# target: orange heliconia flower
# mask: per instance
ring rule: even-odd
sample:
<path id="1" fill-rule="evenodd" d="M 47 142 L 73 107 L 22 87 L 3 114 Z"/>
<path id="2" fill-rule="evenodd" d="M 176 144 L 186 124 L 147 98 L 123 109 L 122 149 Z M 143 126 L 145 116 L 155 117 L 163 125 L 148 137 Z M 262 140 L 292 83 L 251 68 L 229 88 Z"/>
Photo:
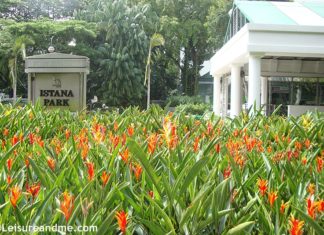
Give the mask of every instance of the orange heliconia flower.
<path id="1" fill-rule="evenodd" d="M 266 192 L 267 188 L 268 181 L 264 179 L 258 179 L 257 182 L 258 187 L 262 197 L 263 196 L 264 196 Z"/>
<path id="2" fill-rule="evenodd" d="M 122 152 L 120 152 L 120 156 L 126 165 L 128 162 L 129 155 L 129 151 L 127 148 Z"/>
<path id="3" fill-rule="evenodd" d="M 116 217 L 119 227 L 119 228 L 122 232 L 124 234 L 126 233 L 127 221 L 127 213 L 123 212 L 125 211 L 119 211 L 121 212 L 116 212 Z"/>
<path id="4" fill-rule="evenodd" d="M 217 145 L 216 143 L 214 147 L 216 152 L 216 153 L 220 153 L 220 149 L 221 149 L 219 142 Z"/>
<path id="5" fill-rule="evenodd" d="M 36 138 L 35 136 L 37 144 L 41 147 L 43 148 L 44 146 L 44 141 L 40 138 L 42 137 L 38 137 Z"/>
<path id="6" fill-rule="evenodd" d="M 106 127 L 105 127 L 102 125 L 98 123 L 95 123 L 92 128 L 92 134 L 95 142 L 98 144 L 102 142 L 104 142 L 106 135 Z"/>
<path id="7" fill-rule="evenodd" d="M 309 197 L 308 199 L 307 197 L 307 210 L 308 214 L 311 218 L 315 219 L 315 215 L 316 203 L 314 203 L 314 200 Z"/>
<path id="8" fill-rule="evenodd" d="M 282 201 L 281 204 L 280 209 L 280 213 L 284 214 L 286 209 L 288 205 L 288 202 L 284 203 L 284 201 Z"/>
<path id="9" fill-rule="evenodd" d="M 48 157 L 47 162 L 48 165 L 53 172 L 55 169 L 56 163 L 54 159 L 50 157 Z"/>
<path id="10" fill-rule="evenodd" d="M 12 180 L 10 175 L 7 175 L 7 184 L 9 184 L 13 181 Z"/>
<path id="11" fill-rule="evenodd" d="M 231 168 L 229 164 L 228 167 L 224 169 L 223 174 L 224 179 L 229 178 L 229 177 L 231 173 Z"/>
<path id="12" fill-rule="evenodd" d="M 39 193 L 41 186 L 40 187 L 40 182 L 38 183 L 34 183 L 33 185 L 29 186 L 27 181 L 26 187 L 26 191 L 31 195 L 32 195 L 33 199 L 34 200 L 37 196 Z"/>
<path id="13" fill-rule="evenodd" d="M 299 152 L 302 148 L 302 142 L 301 144 L 298 140 L 297 142 L 296 140 L 295 145 L 296 150 L 299 150 Z"/>
<path id="14" fill-rule="evenodd" d="M 163 136 L 166 142 L 169 149 L 174 149 L 177 144 L 178 139 L 177 135 L 176 131 L 177 133 L 176 125 L 172 123 L 169 119 L 169 117 L 165 117 L 165 119 L 163 122 Z"/>
<path id="15" fill-rule="evenodd" d="M 213 136 L 214 134 L 213 126 L 211 122 L 209 121 L 208 120 L 207 127 L 207 133 L 205 133 L 209 136 Z"/>
<path id="16" fill-rule="evenodd" d="M 67 223 L 72 213 L 74 206 L 74 198 L 70 193 L 66 192 L 65 192 L 61 195 L 63 195 L 63 199 L 60 204 L 60 209 L 62 212 L 66 220 Z"/>
<path id="17" fill-rule="evenodd" d="M 128 136 L 131 137 L 134 133 L 134 125 L 132 124 L 127 128 Z"/>
<path id="18" fill-rule="evenodd" d="M 10 158 L 7 160 L 7 168 L 9 172 L 10 172 L 12 168 L 13 160 L 14 159 Z"/>
<path id="19" fill-rule="evenodd" d="M 102 175 L 101 176 L 102 183 L 104 188 L 108 182 L 109 179 L 111 174 L 106 172 L 107 171 L 103 171 Z"/>
<path id="20" fill-rule="evenodd" d="M 1 140 L 1 145 L 3 149 L 4 149 L 6 145 L 6 141 L 5 140 Z"/>
<path id="21" fill-rule="evenodd" d="M 82 144 L 81 151 L 81 156 L 83 160 L 86 160 L 87 156 L 88 156 L 89 148 L 88 144 L 84 144 L 83 146 Z"/>
<path id="22" fill-rule="evenodd" d="M 196 137 L 194 141 L 194 143 L 193 147 L 195 154 L 199 149 L 199 144 L 200 138 L 198 137 Z"/>
<path id="23" fill-rule="evenodd" d="M 142 165 L 137 164 L 136 163 L 134 168 L 133 166 L 133 170 L 135 175 L 136 180 L 139 181 L 141 175 L 143 170 L 141 166 Z"/>
<path id="24" fill-rule="evenodd" d="M 239 135 L 239 130 L 237 129 L 235 129 L 233 133 L 233 136 L 236 137 Z"/>
<path id="25" fill-rule="evenodd" d="M 88 178 L 90 181 L 93 180 L 94 176 L 94 163 L 90 162 L 85 162 L 86 167 L 87 165 Z"/>
<path id="26" fill-rule="evenodd" d="M 304 157 L 302 157 L 301 161 L 303 165 L 306 165 L 307 163 L 307 159 L 304 155 Z"/>
<path id="27" fill-rule="evenodd" d="M 148 193 L 148 194 L 153 200 L 154 196 L 154 192 L 150 190 Z"/>
<path id="28" fill-rule="evenodd" d="M 321 172 L 321 171 L 323 168 L 323 158 L 319 157 L 316 158 L 317 167 L 317 171 L 320 172 Z"/>
<path id="29" fill-rule="evenodd" d="M 158 136 L 156 133 L 151 135 L 148 138 L 148 150 L 149 154 L 151 154 L 152 155 L 155 151 L 157 144 L 158 140 Z"/>
<path id="30" fill-rule="evenodd" d="M 317 210 L 320 212 L 324 212 L 324 200 L 318 200 L 320 201 L 316 202 Z"/>
<path id="31" fill-rule="evenodd" d="M 32 133 L 30 133 L 28 134 L 29 142 L 31 145 L 34 144 L 35 139 L 35 135 Z"/>
<path id="32" fill-rule="evenodd" d="M 60 140 L 56 138 L 54 138 L 51 142 L 51 144 L 55 150 L 56 155 L 59 155 L 61 151 L 62 147 L 61 147 L 62 145 Z"/>
<path id="33" fill-rule="evenodd" d="M 245 165 L 246 159 L 243 155 L 237 154 L 234 156 L 234 162 L 240 166 L 241 168 Z"/>
<path id="34" fill-rule="evenodd" d="M 5 128 L 3 131 L 3 136 L 8 136 L 9 134 L 9 129 Z"/>
<path id="35" fill-rule="evenodd" d="M 19 199 L 21 195 L 21 189 L 16 185 L 11 188 L 9 193 L 10 201 L 13 207 L 16 208 L 17 204 L 17 202 Z"/>
<path id="36" fill-rule="evenodd" d="M 300 221 L 297 219 L 295 219 L 292 215 L 291 218 L 289 222 L 290 226 L 290 234 L 293 235 L 300 235 L 302 234 L 302 230 L 304 223 L 304 221 Z"/>
<path id="37" fill-rule="evenodd" d="M 306 139 L 304 143 L 305 146 L 308 150 L 310 147 L 311 143 L 309 139 Z"/>
<path id="38" fill-rule="evenodd" d="M 278 198 L 277 193 L 278 192 L 271 192 L 269 193 L 268 194 L 268 199 L 271 207 L 272 207 L 276 199 Z"/>
<path id="39" fill-rule="evenodd" d="M 67 129 L 65 131 L 65 137 L 67 141 L 69 139 L 71 135 L 71 131 Z"/>
<path id="40" fill-rule="evenodd" d="M 114 150 L 118 145 L 120 140 L 120 137 L 117 135 L 115 136 L 110 133 L 110 137 L 109 137 L 111 142 L 112 142 Z"/>
<path id="41" fill-rule="evenodd" d="M 127 135 L 124 133 L 122 133 L 122 139 L 121 143 L 122 141 L 122 146 L 125 146 L 127 138 Z"/>
<path id="42" fill-rule="evenodd" d="M 114 123 L 114 131 L 116 132 L 118 129 L 118 122 L 116 120 Z"/>
<path id="43" fill-rule="evenodd" d="M 11 141 L 13 146 L 18 143 L 19 139 L 17 135 L 15 134 L 12 138 L 12 140 Z"/>
<path id="44" fill-rule="evenodd" d="M 314 195 L 315 193 L 315 184 L 311 183 L 310 183 L 307 188 L 307 192 L 308 191 L 310 195 Z"/>

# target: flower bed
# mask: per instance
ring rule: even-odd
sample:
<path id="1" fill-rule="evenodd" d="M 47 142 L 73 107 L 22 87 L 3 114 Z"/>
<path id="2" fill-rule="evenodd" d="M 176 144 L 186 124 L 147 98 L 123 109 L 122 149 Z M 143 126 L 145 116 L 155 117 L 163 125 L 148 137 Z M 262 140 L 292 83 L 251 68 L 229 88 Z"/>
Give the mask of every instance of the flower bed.
<path id="1" fill-rule="evenodd" d="M 127 234 L 251 234 L 324 234 L 323 212 L 324 208 L 323 196 L 324 114 L 306 115 L 297 119 L 288 119 L 278 116 L 265 117 L 261 115 L 250 117 L 244 114 L 233 120 L 224 120 L 214 117 L 199 120 L 183 114 L 167 114 L 155 107 L 145 112 L 130 108 L 121 113 L 92 113 L 75 115 L 68 112 L 43 110 L 39 107 L 22 107 L 13 108 L 0 106 L 1 154 L 0 201 L 1 225 L 98 225 L 98 231 L 92 234 L 115 234 L 120 232 Z"/>

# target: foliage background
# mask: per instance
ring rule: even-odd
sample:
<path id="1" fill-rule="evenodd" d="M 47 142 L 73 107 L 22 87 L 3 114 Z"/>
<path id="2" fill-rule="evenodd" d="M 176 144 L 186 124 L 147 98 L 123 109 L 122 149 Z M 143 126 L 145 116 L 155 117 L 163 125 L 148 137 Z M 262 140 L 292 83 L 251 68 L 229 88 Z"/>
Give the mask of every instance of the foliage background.
<path id="1" fill-rule="evenodd" d="M 116 0 L 112 1 L 100 0 L 45 0 L 5 0 L 0 2 L 0 88 L 8 94 L 12 79 L 10 73 L 11 68 L 15 70 L 18 78 L 18 95 L 27 96 L 26 77 L 23 70 L 24 64 L 21 49 L 25 48 L 27 56 L 46 53 L 52 39 L 57 52 L 78 54 L 88 56 L 91 62 L 91 72 L 88 78 L 88 99 L 97 94 L 99 100 L 111 106 L 126 106 L 132 104 L 141 105 L 145 103 L 146 90 L 144 83 L 145 64 L 148 53 L 148 46 L 150 38 L 154 33 L 161 33 L 166 41 L 165 45 L 154 49 L 152 59 L 152 100 L 166 99 L 169 94 L 176 90 L 178 94 L 197 95 L 199 73 L 200 65 L 214 53 L 216 49 L 220 47 L 225 33 L 228 17 L 228 13 L 233 1 L 191 0 L 174 1 L 168 0 Z M 13 68 L 9 62 L 13 59 L 17 59 L 17 67 Z M 76 43 L 75 47 L 67 46 L 73 39 Z"/>

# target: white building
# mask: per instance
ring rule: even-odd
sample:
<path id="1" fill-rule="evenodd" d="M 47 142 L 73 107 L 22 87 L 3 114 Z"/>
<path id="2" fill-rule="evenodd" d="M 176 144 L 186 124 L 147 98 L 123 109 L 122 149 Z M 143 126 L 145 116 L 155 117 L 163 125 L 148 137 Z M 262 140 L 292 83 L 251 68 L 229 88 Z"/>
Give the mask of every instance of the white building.
<path id="1" fill-rule="evenodd" d="M 216 114 L 225 116 L 229 106 L 231 118 L 241 113 L 245 92 L 247 97 L 246 101 L 248 108 L 254 105 L 258 109 L 264 107 L 265 114 L 269 103 L 276 89 L 269 89 L 268 83 L 273 86 L 273 82 L 288 82 L 289 86 L 276 94 L 289 94 L 286 97 L 294 97 L 288 104 L 288 114 L 299 114 L 307 110 L 318 109 L 324 112 L 324 55 L 324 1 L 273 2 L 265 1 L 240 1 L 236 0 L 231 11 L 231 17 L 226 37 L 226 42 L 223 46 L 210 60 L 210 74 L 214 77 L 213 98 L 213 109 Z M 310 94 L 315 94 L 315 100 L 301 102 L 302 85 L 306 82 L 312 84 Z M 282 99 L 287 99 L 284 95 Z"/>

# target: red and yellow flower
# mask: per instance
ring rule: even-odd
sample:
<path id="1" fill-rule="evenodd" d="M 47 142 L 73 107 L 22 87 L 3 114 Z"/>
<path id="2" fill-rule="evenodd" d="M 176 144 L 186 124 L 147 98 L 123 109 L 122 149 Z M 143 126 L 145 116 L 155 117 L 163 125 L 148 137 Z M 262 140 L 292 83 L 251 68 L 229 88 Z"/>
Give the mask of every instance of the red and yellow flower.
<path id="1" fill-rule="evenodd" d="M 50 169 L 53 171 L 55 170 L 56 162 L 53 158 L 49 157 L 47 159 L 47 163 Z"/>
<path id="2" fill-rule="evenodd" d="M 66 220 L 67 223 L 73 211 L 74 207 L 74 197 L 69 193 L 65 191 L 62 195 L 63 195 L 63 199 L 60 204 L 60 209 L 64 216 Z"/>
<path id="3" fill-rule="evenodd" d="M 263 196 L 264 196 L 267 190 L 267 187 L 268 181 L 264 179 L 259 178 L 261 179 L 258 179 L 257 183 L 259 190 L 259 191 L 262 197 Z"/>
<path id="4" fill-rule="evenodd" d="M 88 177 L 89 181 L 93 180 L 94 176 L 94 163 L 90 162 L 85 162 L 86 168 L 87 166 Z"/>
<path id="5" fill-rule="evenodd" d="M 104 187 L 105 187 L 109 180 L 111 174 L 106 172 L 107 171 L 103 171 L 102 176 L 101 174 L 101 178 L 103 186 Z"/>
<path id="6" fill-rule="evenodd" d="M 290 230 L 289 230 L 291 235 L 300 235 L 302 234 L 302 230 L 304 223 L 304 221 L 299 221 L 301 220 L 295 219 L 292 215 L 291 218 L 289 221 L 290 226 Z"/>
<path id="7" fill-rule="evenodd" d="M 274 203 L 278 197 L 277 192 L 276 191 L 268 193 L 268 198 L 270 206 L 272 207 Z"/>
<path id="8" fill-rule="evenodd" d="M 10 201 L 13 207 L 15 208 L 17 207 L 17 203 L 21 195 L 21 189 L 17 186 L 19 185 L 16 185 L 11 188 L 10 189 L 9 193 Z"/>
<path id="9" fill-rule="evenodd" d="M 118 224 L 119 228 L 123 234 L 126 234 L 127 222 L 127 213 L 123 212 L 125 211 L 119 211 L 121 212 L 116 212 L 116 217 Z"/>
<path id="10" fill-rule="evenodd" d="M 39 193 L 39 192 L 41 188 L 41 186 L 40 181 L 39 183 L 35 183 L 30 186 L 29 186 L 27 182 L 26 187 L 26 189 L 27 193 L 28 193 L 32 196 L 33 200 L 36 198 Z"/>
<path id="11" fill-rule="evenodd" d="M 140 164 L 136 163 L 133 165 L 136 165 L 132 167 L 133 169 L 136 180 L 139 181 L 140 178 L 143 170 Z"/>

